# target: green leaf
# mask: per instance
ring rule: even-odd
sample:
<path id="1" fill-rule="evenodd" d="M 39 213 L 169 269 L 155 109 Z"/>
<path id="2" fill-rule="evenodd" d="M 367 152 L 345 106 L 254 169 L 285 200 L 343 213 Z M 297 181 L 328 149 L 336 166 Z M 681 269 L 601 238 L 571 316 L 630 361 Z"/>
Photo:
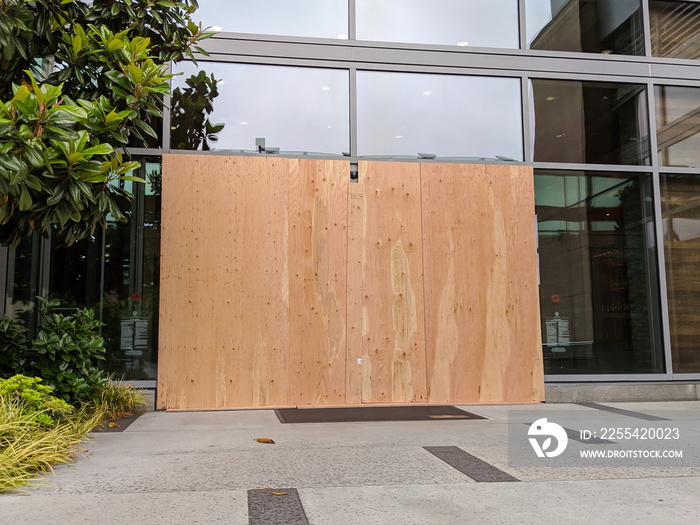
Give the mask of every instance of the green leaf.
<path id="1" fill-rule="evenodd" d="M 64 198 L 64 194 L 63 185 L 58 185 L 53 192 L 46 202 L 47 206 L 54 206 Z"/>
<path id="2" fill-rule="evenodd" d="M 24 85 L 21 85 L 16 91 L 12 100 L 15 101 L 24 101 L 28 97 L 30 93 L 28 88 Z"/>
<path id="3" fill-rule="evenodd" d="M 130 64 L 126 67 L 127 71 L 130 75 L 134 82 L 135 83 L 139 83 L 142 81 L 143 77 L 143 71 L 139 67 Z"/>
<path id="4" fill-rule="evenodd" d="M 81 152 L 74 152 L 69 155 L 68 154 L 67 160 L 69 164 L 73 164 L 77 162 L 85 161 L 86 160 L 83 156 Z"/>
<path id="5" fill-rule="evenodd" d="M 79 53 L 83 46 L 83 41 L 80 35 L 76 34 L 73 39 L 73 51 L 76 56 Z"/>
<path id="6" fill-rule="evenodd" d="M 32 146 L 26 146 L 24 149 L 24 153 L 31 165 L 35 167 L 39 167 L 44 165 L 44 160 L 41 154 L 41 150 Z"/>
<path id="7" fill-rule="evenodd" d="M 95 183 L 102 183 L 106 181 L 106 176 L 103 174 L 99 174 L 91 177 L 82 179 L 86 182 Z"/>
<path id="8" fill-rule="evenodd" d="M 47 112 L 50 114 L 54 114 L 60 112 L 64 112 L 81 119 L 87 118 L 87 112 L 82 108 L 78 106 L 70 105 L 60 105 L 52 108 Z"/>
<path id="9" fill-rule="evenodd" d="M 124 74 L 119 71 L 113 70 L 105 72 L 105 76 L 110 80 L 125 89 L 130 91 L 131 86 L 127 78 Z"/>
<path id="10" fill-rule="evenodd" d="M 148 135 L 156 139 L 158 138 L 158 136 L 155 130 L 148 124 L 144 121 L 140 119 L 136 119 L 135 123 L 137 127 Z"/>
<path id="11" fill-rule="evenodd" d="M 124 175 L 119 177 L 120 180 L 131 181 L 142 183 L 144 183 L 148 182 L 142 178 L 134 176 Z"/>
<path id="12" fill-rule="evenodd" d="M 105 144 L 100 144 L 83 150 L 82 153 L 84 156 L 95 155 L 104 155 L 112 153 L 114 150 L 110 144 L 104 143 Z"/>
<path id="13" fill-rule="evenodd" d="M 27 186 L 23 185 L 21 187 L 21 193 L 19 201 L 19 207 L 20 211 L 26 211 L 32 206 L 33 202 Z"/>
<path id="14" fill-rule="evenodd" d="M 37 84 L 33 75 L 30 70 L 25 70 L 25 73 L 29 76 L 33 88 L 34 94 L 38 103 L 41 104 L 45 101 L 45 95 Z"/>

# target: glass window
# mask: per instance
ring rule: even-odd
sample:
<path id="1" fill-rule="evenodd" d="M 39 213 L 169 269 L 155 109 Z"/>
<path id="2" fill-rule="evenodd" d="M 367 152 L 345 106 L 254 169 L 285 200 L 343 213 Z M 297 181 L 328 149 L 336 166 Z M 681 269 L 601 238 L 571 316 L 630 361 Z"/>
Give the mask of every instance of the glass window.
<path id="1" fill-rule="evenodd" d="M 535 161 L 552 162 L 649 165 L 648 125 L 645 86 L 632 84 L 537 79 L 531 81 L 534 104 L 533 132 Z"/>
<path id="2" fill-rule="evenodd" d="M 649 1 L 650 25 L 652 56 L 661 57 L 687 59 L 695 59 L 700 58 L 700 3 L 694 2 L 666 1 Z"/>
<path id="3" fill-rule="evenodd" d="M 520 80 L 511 78 L 438 75 L 359 71 L 357 77 L 358 155 L 407 155 L 415 157 L 419 153 L 431 153 L 443 157 L 474 157 L 523 159 Z"/>
<path id="4" fill-rule="evenodd" d="M 561 51 L 633 55 L 644 56 L 643 26 L 641 4 L 640 0 L 525 0 L 527 41 L 529 49 Z"/>
<path id="5" fill-rule="evenodd" d="M 192 17 L 195 22 L 202 22 L 203 26 L 211 26 L 215 30 L 230 32 L 308 37 L 348 39 L 348 4 L 346 0 L 199 0 L 199 7 Z"/>
<path id="6" fill-rule="evenodd" d="M 624 374 L 665 372 L 660 333 L 651 182 L 649 175 L 535 170 L 535 197 L 539 242 L 541 315 L 545 374 Z"/>
<path id="7" fill-rule="evenodd" d="M 349 74 L 347 70 L 203 62 L 199 62 L 199 68 L 188 62 L 174 65 L 175 72 L 184 74 L 174 77 L 172 83 L 173 91 L 171 117 L 171 148 L 176 149 L 223 149 L 256 150 L 256 138 L 264 138 L 266 148 L 280 148 L 281 153 L 317 152 L 340 155 L 349 150 Z"/>
<path id="8" fill-rule="evenodd" d="M 674 373 L 700 373 L 700 350 L 698 343 L 700 334 L 700 177 L 689 175 L 661 175 L 661 194 L 668 301 L 672 359 Z"/>
<path id="9" fill-rule="evenodd" d="M 36 233 L 29 237 L 22 239 L 14 250 L 6 251 L 8 257 L 7 262 L 5 313 L 8 317 L 21 321 L 28 330 L 30 338 L 34 337 L 37 327 L 37 304 L 36 297 L 44 294 L 41 284 L 43 239 L 40 235 Z"/>
<path id="10" fill-rule="evenodd" d="M 141 161 L 142 167 L 137 175 L 147 180 L 147 185 L 124 181 L 124 187 L 134 195 L 130 212 L 130 220 L 126 223 L 117 222 L 108 214 L 106 231 L 98 228 L 94 235 L 68 247 L 52 246 L 50 251 L 49 298 L 61 300 L 61 309 L 66 312 L 85 307 L 95 309 L 96 317 L 106 324 L 100 329 L 105 341 L 106 355 L 105 367 L 108 371 L 126 379 L 156 379 L 157 366 L 160 234 L 160 162 Z"/>
<path id="11" fill-rule="evenodd" d="M 700 166 L 700 88 L 668 86 L 655 86 L 655 94 L 657 137 L 660 164 L 664 166 L 673 166 L 696 167 Z"/>
<path id="12" fill-rule="evenodd" d="M 356 0 L 357 39 L 366 40 L 449 45 L 476 47 L 511 48 L 515 49 L 519 48 L 518 13 L 517 0 L 428 0 Z"/>

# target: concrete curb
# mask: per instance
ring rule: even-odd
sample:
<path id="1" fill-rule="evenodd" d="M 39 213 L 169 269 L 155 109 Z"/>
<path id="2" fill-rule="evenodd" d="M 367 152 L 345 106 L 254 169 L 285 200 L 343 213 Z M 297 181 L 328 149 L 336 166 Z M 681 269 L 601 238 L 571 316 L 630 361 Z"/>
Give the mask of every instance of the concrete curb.
<path id="1" fill-rule="evenodd" d="M 684 401 L 693 401 L 700 400 L 700 383 L 623 383 L 619 384 L 601 383 L 589 383 L 585 384 L 545 384 L 545 403 L 620 402 Z"/>

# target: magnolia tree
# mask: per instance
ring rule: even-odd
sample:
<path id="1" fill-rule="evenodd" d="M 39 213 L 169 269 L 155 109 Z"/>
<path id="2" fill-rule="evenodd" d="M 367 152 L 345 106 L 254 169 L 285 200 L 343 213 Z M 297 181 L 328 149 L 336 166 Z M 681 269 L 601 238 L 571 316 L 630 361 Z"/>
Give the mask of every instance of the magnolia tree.
<path id="1" fill-rule="evenodd" d="M 97 226 L 105 227 L 108 213 L 116 220 L 125 220 L 132 196 L 119 186 L 119 180 L 142 180 L 128 174 L 140 166 L 123 151 L 126 144 L 145 145 L 150 138 L 157 138 L 156 127 L 162 111 L 163 96 L 169 92 L 168 62 L 194 58 L 193 51 L 204 52 L 196 42 L 211 36 L 189 18 L 198 6 L 196 0 L 169 1 L 161 0 L 0 0 L 0 243 L 13 246 L 35 231 L 47 236 L 50 230 L 59 244 L 68 245 L 91 234 Z"/>

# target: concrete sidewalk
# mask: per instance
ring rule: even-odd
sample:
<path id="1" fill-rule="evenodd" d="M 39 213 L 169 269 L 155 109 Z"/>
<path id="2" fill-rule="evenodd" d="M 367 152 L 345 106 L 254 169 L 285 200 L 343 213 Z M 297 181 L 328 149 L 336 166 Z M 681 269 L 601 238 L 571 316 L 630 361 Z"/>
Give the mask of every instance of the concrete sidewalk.
<path id="1" fill-rule="evenodd" d="M 176 413 L 154 412 L 144 414 L 121 433 L 95 433 L 74 465 L 57 467 L 55 476 L 45 477 L 45 486 L 33 488 L 26 493 L 0 495 L 0 524 L 179 524 L 210 523 L 243 524 L 249 523 L 300 523 L 290 509 L 296 504 L 311 524 L 478 524 L 500 523 L 577 524 L 604 523 L 695 524 L 700 522 L 700 467 L 648 468 L 516 468 L 508 465 L 508 411 L 535 410 L 555 420 L 557 411 L 580 411 L 583 420 L 597 408 L 568 404 L 460 407 L 487 419 L 396 422 L 281 424 L 272 410 Z M 654 415 L 674 414 L 693 439 L 692 450 L 684 450 L 684 458 L 700 458 L 700 401 L 606 404 L 611 407 L 633 412 L 617 416 L 628 426 L 634 424 L 634 413 Z M 508 474 L 520 482 L 478 482 L 423 447 L 447 447 L 466 457 L 470 455 L 489 469 Z M 271 487 L 287 494 L 271 495 L 269 490 L 252 492 L 248 490 Z M 254 442 L 257 437 L 273 438 L 276 445 Z"/>

